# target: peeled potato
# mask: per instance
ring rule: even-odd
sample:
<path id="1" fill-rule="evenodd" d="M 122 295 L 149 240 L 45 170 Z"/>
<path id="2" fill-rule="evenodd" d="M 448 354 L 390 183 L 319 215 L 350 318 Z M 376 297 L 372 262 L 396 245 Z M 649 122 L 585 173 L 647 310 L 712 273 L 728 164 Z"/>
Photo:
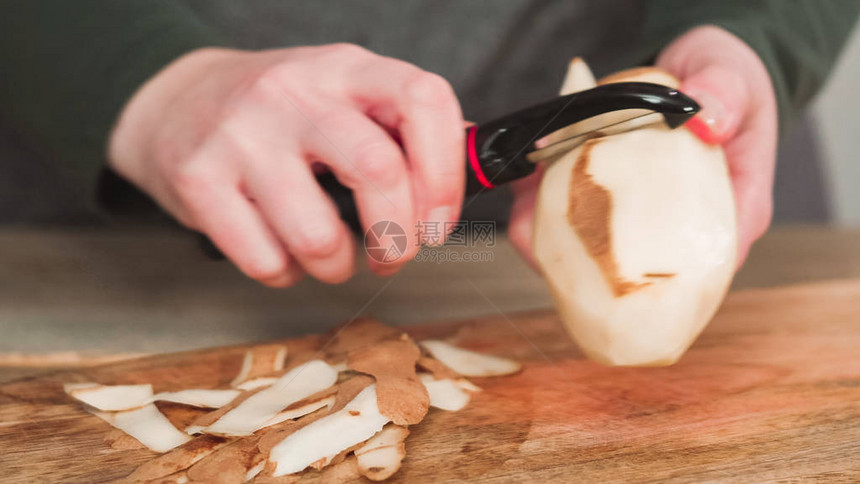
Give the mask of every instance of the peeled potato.
<path id="1" fill-rule="evenodd" d="M 534 251 L 568 331 L 590 358 L 609 365 L 667 365 L 676 362 L 712 317 L 730 285 L 735 266 L 737 238 L 734 203 L 725 157 L 720 147 L 706 145 L 684 127 L 672 131 L 661 123 L 642 126 L 628 132 L 593 138 L 550 163 L 540 187 L 536 206 Z M 676 83 L 667 73 L 654 69 L 641 69 L 613 75 L 610 82 L 637 81 Z M 589 87 L 566 81 L 565 87 L 571 91 Z M 577 72 L 579 79 L 589 78 Z"/>

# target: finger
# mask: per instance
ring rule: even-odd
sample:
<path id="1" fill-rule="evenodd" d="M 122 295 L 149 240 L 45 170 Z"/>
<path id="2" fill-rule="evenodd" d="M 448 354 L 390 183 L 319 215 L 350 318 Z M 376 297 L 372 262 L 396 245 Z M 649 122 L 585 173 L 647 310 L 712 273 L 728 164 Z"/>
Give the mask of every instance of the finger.
<path id="1" fill-rule="evenodd" d="M 686 127 L 703 141 L 709 144 L 723 144 L 732 180 L 738 227 L 738 267 L 743 264 L 753 242 L 763 234 L 770 222 L 772 207 L 773 160 L 775 156 L 775 149 L 767 140 L 775 137 L 775 133 L 768 133 L 768 126 L 762 113 L 752 112 L 748 88 L 740 75 L 730 67 L 719 63 L 706 63 L 693 69 L 687 64 L 687 75 L 681 85 L 681 90 L 695 99 L 701 106 L 701 111 L 687 123 Z"/>
<path id="2" fill-rule="evenodd" d="M 724 146 L 732 181 L 736 208 L 738 231 L 738 268 L 743 264 L 752 244 L 765 233 L 770 223 L 773 209 L 773 183 L 775 147 L 763 141 L 764 135 L 762 131 L 770 128 L 766 125 L 747 130 Z"/>
<path id="3" fill-rule="evenodd" d="M 388 60 L 369 64 L 357 73 L 354 84 L 351 88 L 351 95 L 362 103 L 379 122 L 395 128 L 399 134 L 404 146 L 412 175 L 419 218 L 440 228 L 459 218 L 464 194 L 465 178 L 465 138 L 464 123 L 458 100 L 452 88 L 443 78 L 398 61 Z"/>
<path id="4" fill-rule="evenodd" d="M 736 70 L 718 63 L 712 63 L 688 75 L 682 83 L 682 89 L 701 103 L 703 110 L 686 125 L 705 142 L 723 145 L 732 181 L 738 225 L 738 267 L 743 264 L 752 244 L 766 231 L 772 216 L 772 197 L 776 150 L 776 120 L 775 107 L 766 94 L 759 99 L 751 99 L 748 87 Z"/>
<path id="5" fill-rule="evenodd" d="M 339 110 L 333 113 L 317 118 L 312 130 L 303 137 L 304 148 L 313 158 L 327 165 L 341 182 L 353 191 L 361 223 L 365 230 L 369 230 L 377 224 L 384 224 L 403 233 L 405 239 L 398 237 L 398 241 L 386 257 L 378 257 L 373 253 L 368 253 L 368 261 L 370 269 L 381 275 L 391 275 L 416 254 L 419 247 L 414 235 L 414 229 L 417 221 L 411 184 L 405 158 L 400 148 L 383 129 L 360 112 L 351 110 Z"/>
<path id="6" fill-rule="evenodd" d="M 354 243 L 351 233 L 339 216 L 337 209 L 332 201 L 317 184 L 309 165 L 303 160 L 284 160 L 281 164 L 271 165 L 269 169 L 252 171 L 246 174 L 247 192 L 256 202 L 265 218 L 291 254 L 309 274 L 324 282 L 331 283 L 341 283 L 350 278 L 354 270 Z"/>
<path id="7" fill-rule="evenodd" d="M 687 123 L 688 128 L 708 144 L 720 144 L 732 138 L 754 105 L 760 102 L 761 93 L 752 94 L 748 78 L 755 73 L 750 72 L 749 63 L 760 63 L 756 54 L 739 39 L 717 27 L 704 26 L 691 30 L 664 49 L 655 64 L 682 80 L 680 89 L 700 103 L 701 111 Z M 727 49 L 713 49 L 714 45 L 728 46 Z"/>
<path id="8" fill-rule="evenodd" d="M 538 265 L 534 255 L 533 246 L 534 220 L 538 189 L 545 168 L 541 165 L 535 173 L 523 179 L 511 183 L 514 196 L 508 229 L 509 238 L 514 246 L 531 266 L 536 269 Z"/>
<path id="9" fill-rule="evenodd" d="M 730 171 L 735 199 L 738 225 L 738 267 L 742 264 L 753 242 L 767 230 L 772 214 L 772 194 L 777 138 L 777 113 L 773 87 L 766 68 L 754 51 L 740 39 L 719 27 L 703 26 L 689 31 L 667 47 L 657 59 L 657 64 L 683 80 L 681 89 L 699 101 L 703 110 L 686 125 L 705 142 L 722 144 Z"/>
<path id="10" fill-rule="evenodd" d="M 254 200 L 266 222 L 279 240 L 306 271 L 323 282 L 340 283 L 349 278 L 354 271 L 354 244 L 348 229 L 340 218 L 332 201 L 321 189 L 314 178 L 311 166 L 305 158 L 297 140 L 301 138 L 301 124 L 303 119 L 291 104 L 286 102 L 279 83 L 267 82 L 258 85 L 247 95 L 245 101 L 220 127 L 219 147 L 222 152 L 242 161 L 240 175 L 245 193 Z"/>
<path id="11" fill-rule="evenodd" d="M 706 143 L 713 144 L 721 144 L 729 140 L 737 133 L 742 121 L 747 114 L 749 103 L 749 95 L 747 87 L 742 78 L 737 72 L 719 65 L 710 65 L 686 78 L 681 85 L 681 90 L 699 103 L 701 109 L 686 125 L 690 130 Z"/>
<path id="12" fill-rule="evenodd" d="M 187 178 L 178 191 L 183 204 L 183 211 L 196 228 L 207 235 L 216 247 L 247 276 L 272 287 L 287 287 L 301 280 L 303 272 L 298 264 L 287 253 L 251 202 L 243 195 L 235 184 L 217 183 L 194 178 Z"/>
<path id="13" fill-rule="evenodd" d="M 738 245 L 737 268 L 743 265 L 754 242 L 763 235 L 770 223 L 772 214 L 772 196 L 763 184 L 754 179 L 734 179 L 733 183 L 735 188 L 734 193 L 736 206 L 738 229 Z"/>

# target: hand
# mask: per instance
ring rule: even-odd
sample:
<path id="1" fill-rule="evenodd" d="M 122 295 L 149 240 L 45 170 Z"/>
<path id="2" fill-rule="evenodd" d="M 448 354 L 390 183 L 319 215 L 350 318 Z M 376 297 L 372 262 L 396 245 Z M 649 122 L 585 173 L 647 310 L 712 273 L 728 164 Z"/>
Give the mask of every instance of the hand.
<path id="1" fill-rule="evenodd" d="M 766 232 L 771 220 L 773 208 L 773 189 L 778 131 L 776 101 L 772 83 L 766 68 L 758 56 L 749 46 L 729 32 L 717 27 L 707 26 L 693 29 L 677 39 L 658 56 L 657 65 L 667 70 L 681 80 L 681 90 L 698 101 L 703 109 L 687 126 L 706 143 L 721 144 L 726 155 L 734 192 L 738 226 L 738 267 L 743 264 L 752 244 Z"/>
<path id="2" fill-rule="evenodd" d="M 777 135 L 777 116 L 775 96 L 767 70 L 755 52 L 741 40 L 723 29 L 711 26 L 695 28 L 681 36 L 663 50 L 656 64 L 681 79 L 681 90 L 699 102 L 703 110 L 686 125 L 706 143 L 722 144 L 726 156 L 734 191 L 738 225 L 738 268 L 743 263 L 753 242 L 765 232 L 770 223 L 772 212 L 772 194 L 775 166 Z M 512 208 L 509 235 L 514 244 L 532 265 L 532 230 L 534 206 L 540 173 L 514 183 L 514 204 Z"/>
<path id="3" fill-rule="evenodd" d="M 392 221 L 402 226 L 408 237 L 406 253 L 393 263 L 381 263 L 368 257 L 370 268 L 380 275 L 391 275 L 419 250 L 414 232 L 418 219 L 439 225 L 459 219 L 464 181 L 463 119 L 454 92 L 444 79 L 401 61 L 377 55 L 353 45 L 339 44 L 257 52 L 211 49 L 195 51 L 175 61 L 146 84 L 127 105 L 112 136 L 109 149 L 110 167 L 150 195 L 185 226 L 203 233 L 248 276 L 270 286 L 285 287 L 297 282 L 305 272 L 323 281 L 337 284 L 353 274 L 355 243 L 332 201 L 318 185 L 313 174 L 321 169 L 331 170 L 339 181 L 354 191 L 361 222 L 365 229 L 380 221 Z"/>

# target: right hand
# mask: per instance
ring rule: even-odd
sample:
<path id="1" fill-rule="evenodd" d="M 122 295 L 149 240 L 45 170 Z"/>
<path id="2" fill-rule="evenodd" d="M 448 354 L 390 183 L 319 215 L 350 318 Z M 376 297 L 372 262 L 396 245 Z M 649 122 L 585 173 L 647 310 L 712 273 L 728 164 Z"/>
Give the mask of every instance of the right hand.
<path id="1" fill-rule="evenodd" d="M 349 278 L 354 270 L 354 241 L 335 206 L 313 177 L 322 166 L 332 171 L 341 183 L 353 190 L 363 228 L 388 219 L 400 225 L 408 235 L 407 253 L 391 264 L 368 259 L 371 270 L 381 275 L 391 275 L 420 249 L 414 233 L 418 220 L 442 226 L 459 218 L 464 182 L 464 136 L 462 116 L 456 96 L 446 80 L 402 61 L 383 57 L 353 45 L 335 44 L 257 52 L 216 49 L 197 50 L 175 61 L 144 85 L 126 106 L 109 143 L 110 167 L 147 193 L 185 226 L 203 233 L 246 275 L 272 287 L 287 287 L 299 281 L 305 272 L 323 281 L 336 284 Z"/>

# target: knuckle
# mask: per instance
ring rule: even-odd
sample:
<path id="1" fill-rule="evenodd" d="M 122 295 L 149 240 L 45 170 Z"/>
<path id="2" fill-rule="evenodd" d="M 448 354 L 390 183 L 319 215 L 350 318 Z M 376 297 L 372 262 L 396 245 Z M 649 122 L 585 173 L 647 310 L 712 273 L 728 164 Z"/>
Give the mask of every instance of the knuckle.
<path id="1" fill-rule="evenodd" d="M 318 222 L 312 225 L 307 225 L 301 228 L 300 235 L 297 239 L 294 244 L 290 246 L 290 250 L 294 252 L 300 253 L 312 258 L 321 258 L 329 256 L 337 252 L 341 245 L 342 241 L 337 229 L 333 225 Z"/>
<path id="2" fill-rule="evenodd" d="M 425 190 L 426 197 L 431 204 L 435 206 L 442 205 L 452 205 L 460 199 L 461 195 L 461 184 L 452 181 L 462 179 L 462 175 L 459 170 L 454 170 L 446 168 L 438 167 L 432 173 L 424 177 L 422 185 Z"/>
<path id="3" fill-rule="evenodd" d="M 330 52 L 338 56 L 347 57 L 364 56 L 371 53 L 370 51 L 363 47 L 356 44 L 345 42 L 339 42 L 327 46 Z"/>
<path id="4" fill-rule="evenodd" d="M 443 104 L 454 100 L 454 91 L 450 84 L 442 77 L 436 74 L 424 71 L 419 71 L 408 78 L 406 83 L 405 90 L 409 99 L 415 102 L 425 104 Z"/>
<path id="5" fill-rule="evenodd" d="M 293 74 L 293 66 L 289 63 L 277 63 L 260 72 L 250 85 L 247 95 L 254 99 L 258 99 L 263 102 L 269 101 L 289 92 L 290 80 L 296 78 Z"/>
<path id="6" fill-rule="evenodd" d="M 249 125 L 240 117 L 231 117 L 218 128 L 216 148 L 218 155 L 223 157 L 221 162 L 222 166 L 218 169 L 220 173 L 228 172 L 234 169 L 243 169 L 258 171 L 270 170 L 268 159 L 264 155 L 268 147 L 264 144 L 254 142 L 252 137 L 245 134 L 254 127 Z"/>
<path id="7" fill-rule="evenodd" d="M 436 185 L 431 188 L 440 191 L 440 197 L 445 198 L 458 192 L 459 188 L 458 184 L 451 183 L 451 180 L 463 179 L 464 175 L 463 163 L 458 163 L 458 158 L 451 158 L 453 162 L 439 163 L 433 166 L 432 176 L 430 178 L 430 183 Z"/>
<path id="8" fill-rule="evenodd" d="M 360 149 L 356 152 L 354 161 L 357 173 L 354 182 L 358 185 L 365 184 L 369 181 L 375 184 L 385 186 L 393 186 L 400 178 L 400 171 L 397 165 L 397 155 L 382 141 L 364 143 Z"/>
<path id="9" fill-rule="evenodd" d="M 306 108 L 304 100 L 314 91 L 315 81 L 310 77 L 306 66 L 297 64 L 293 62 L 280 62 L 269 66 L 261 71 L 250 81 L 242 94 L 235 99 L 234 106 L 249 104 L 287 112 L 298 108 L 302 109 Z"/>
<path id="10" fill-rule="evenodd" d="M 174 168 L 171 177 L 172 184 L 177 195 L 182 202 L 193 209 L 200 203 L 212 189 L 212 182 L 202 171 L 196 164 L 188 163 L 184 163 Z"/>
<path id="11" fill-rule="evenodd" d="M 353 130 L 356 123 L 356 115 L 352 112 L 342 106 L 334 105 L 329 105 L 310 111 L 310 116 L 314 119 L 314 123 L 322 130 L 338 135 L 342 133 L 348 133 Z"/>
<path id="12" fill-rule="evenodd" d="M 169 210 L 170 212 L 179 223 L 190 230 L 199 231 L 201 230 L 195 218 L 186 208 L 183 207 L 175 210 Z"/>

